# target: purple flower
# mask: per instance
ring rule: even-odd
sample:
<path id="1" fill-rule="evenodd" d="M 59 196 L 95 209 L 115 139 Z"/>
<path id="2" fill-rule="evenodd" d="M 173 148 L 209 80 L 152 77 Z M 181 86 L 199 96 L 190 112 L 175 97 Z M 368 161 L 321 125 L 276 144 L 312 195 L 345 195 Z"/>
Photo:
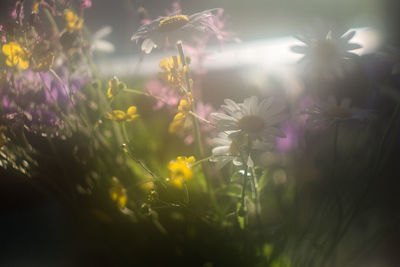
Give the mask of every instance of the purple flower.
<path id="1" fill-rule="evenodd" d="M 92 4 L 91 0 L 81 0 L 81 8 L 82 12 L 83 10 L 91 7 L 92 5 Z"/>
<path id="2" fill-rule="evenodd" d="M 170 87 L 165 85 L 157 78 L 153 78 L 146 83 L 145 87 L 149 94 L 153 96 L 157 99 L 158 99 L 155 106 L 153 108 L 154 110 L 158 110 L 165 106 L 169 106 L 170 107 L 175 106 L 177 105 L 179 101 L 179 97 L 176 91 L 171 88 Z"/>
<path id="3" fill-rule="evenodd" d="M 74 108 L 67 94 L 74 94 L 78 92 L 88 80 L 88 76 L 77 76 L 73 74 L 70 75 L 65 69 L 58 69 L 58 75 L 63 82 L 63 84 L 50 73 L 39 73 L 28 70 L 14 76 L 8 75 L 7 79 L 0 89 L 0 97 L 2 105 L 2 119 L 6 119 L 12 128 L 23 127 L 28 130 L 37 133 L 52 132 L 59 133 L 60 128 L 64 128 L 64 122 L 61 113 L 66 114 L 71 114 Z M 75 101 L 79 101 L 79 97 L 75 97 Z M 65 83 L 66 79 L 70 82 Z"/>

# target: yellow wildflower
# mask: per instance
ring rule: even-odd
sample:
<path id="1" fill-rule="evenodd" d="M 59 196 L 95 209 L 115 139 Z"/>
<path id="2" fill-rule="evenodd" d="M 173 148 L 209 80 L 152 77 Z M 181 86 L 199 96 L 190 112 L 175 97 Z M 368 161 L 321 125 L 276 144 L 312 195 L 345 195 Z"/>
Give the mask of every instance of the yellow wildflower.
<path id="1" fill-rule="evenodd" d="M 162 80 L 163 80 L 167 83 L 173 86 L 177 86 L 182 85 L 182 83 L 184 79 L 185 73 L 187 72 L 188 68 L 187 66 L 183 66 L 181 60 L 179 56 L 173 56 L 170 58 L 165 58 L 160 61 L 159 66 L 159 67 L 164 71 L 159 74 Z"/>
<path id="2" fill-rule="evenodd" d="M 111 98 L 117 95 L 122 89 L 126 87 L 126 85 L 122 82 L 120 82 L 118 78 L 114 76 L 113 78 L 109 80 L 109 87 L 107 91 L 107 94 L 108 98 Z"/>
<path id="3" fill-rule="evenodd" d="M 178 110 L 182 113 L 186 115 L 189 113 L 192 107 L 192 98 L 190 93 L 188 93 L 187 101 L 186 99 L 181 99 L 178 106 Z"/>
<path id="4" fill-rule="evenodd" d="M 182 188 L 183 182 L 188 180 L 192 178 L 193 174 L 192 168 L 192 164 L 195 162 L 195 158 L 192 156 L 188 157 L 190 158 L 184 157 L 179 157 L 178 156 L 176 160 L 171 160 L 168 165 L 168 167 L 170 174 L 170 180 L 173 186 L 180 188 Z"/>
<path id="5" fill-rule="evenodd" d="M 170 124 L 168 129 L 169 133 L 177 133 L 182 132 L 185 127 L 186 120 L 186 116 L 182 113 L 177 113 L 174 117 L 173 121 Z"/>
<path id="6" fill-rule="evenodd" d="M 84 20 L 83 19 L 78 17 L 78 15 L 71 10 L 69 9 L 65 9 L 64 12 L 64 18 L 66 22 L 66 27 L 69 32 L 73 32 L 82 29 Z"/>
<path id="7" fill-rule="evenodd" d="M 40 3 L 39 1 L 35 1 L 32 6 L 32 14 L 37 14 L 39 13 L 39 9 Z"/>
<path id="8" fill-rule="evenodd" d="M 54 56 L 52 53 L 48 53 L 47 55 L 41 57 L 37 62 L 36 66 L 35 66 L 31 69 L 36 72 L 44 72 L 49 71 L 54 62 Z"/>
<path id="9" fill-rule="evenodd" d="M 117 204 L 120 209 L 124 209 L 126 206 L 127 201 L 127 197 L 126 190 L 120 182 L 117 177 L 112 177 L 111 182 L 112 185 L 109 191 L 110 198 L 117 203 Z"/>
<path id="10" fill-rule="evenodd" d="M 127 109 L 126 114 L 124 111 L 120 110 L 113 110 L 112 113 L 107 113 L 106 112 L 105 117 L 111 120 L 124 121 L 128 122 L 132 121 L 139 116 L 136 112 L 137 112 L 137 110 L 136 106 L 131 106 Z"/>
<path id="11" fill-rule="evenodd" d="M 18 43 L 14 42 L 9 42 L 8 44 L 4 44 L 2 48 L 2 50 L 3 54 L 7 56 L 6 63 L 10 67 L 18 65 L 21 69 L 26 70 L 29 66 L 29 58 L 28 54 Z"/>
<path id="12" fill-rule="evenodd" d="M 145 182 L 147 183 L 143 183 L 139 186 L 141 190 L 143 190 L 145 192 L 149 192 L 154 189 L 155 185 L 153 182 Z"/>
<path id="13" fill-rule="evenodd" d="M 192 103 L 192 98 L 190 93 L 188 93 L 187 101 L 186 99 L 181 99 L 179 104 L 178 107 L 179 112 L 175 115 L 173 121 L 170 123 L 169 128 L 169 133 L 178 133 L 182 131 L 187 123 L 186 119 L 191 109 Z"/>

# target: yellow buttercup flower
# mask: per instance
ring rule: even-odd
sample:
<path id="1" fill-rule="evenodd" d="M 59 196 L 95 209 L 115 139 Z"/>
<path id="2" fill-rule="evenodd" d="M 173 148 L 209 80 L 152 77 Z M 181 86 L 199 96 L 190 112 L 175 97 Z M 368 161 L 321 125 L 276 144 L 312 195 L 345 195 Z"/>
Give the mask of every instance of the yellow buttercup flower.
<path id="1" fill-rule="evenodd" d="M 118 78 L 114 76 L 113 78 L 109 80 L 109 87 L 107 91 L 107 94 L 108 98 L 111 98 L 117 95 L 122 89 L 126 88 L 126 85 L 122 82 L 120 82 Z"/>
<path id="2" fill-rule="evenodd" d="M 173 134 L 174 133 L 178 133 L 182 131 L 185 127 L 186 120 L 186 116 L 182 113 L 177 113 L 174 117 L 173 121 L 169 124 L 169 128 L 168 129 L 169 133 Z"/>
<path id="3" fill-rule="evenodd" d="M 37 14 L 39 13 L 39 9 L 40 3 L 39 1 L 35 1 L 32 6 L 32 14 Z"/>
<path id="4" fill-rule="evenodd" d="M 178 110 L 182 113 L 186 115 L 190 112 L 192 105 L 192 98 L 190 93 L 188 93 L 187 101 L 186 99 L 181 99 L 178 106 Z"/>
<path id="5" fill-rule="evenodd" d="M 21 69 L 26 70 L 29 66 L 29 56 L 28 54 L 18 43 L 14 42 L 9 42 L 8 44 L 4 44 L 2 48 L 2 50 L 3 54 L 7 56 L 6 62 L 7 66 L 11 66 L 10 67 L 18 65 Z"/>
<path id="6" fill-rule="evenodd" d="M 168 129 L 169 133 L 178 133 L 182 131 L 185 127 L 187 116 L 189 113 L 191 109 L 192 103 L 192 98 L 190 93 L 188 93 L 187 101 L 186 99 L 181 99 L 179 104 L 178 107 L 179 112 L 175 115 L 173 120 L 170 124 Z"/>
<path id="7" fill-rule="evenodd" d="M 109 191 L 110 198 L 117 203 L 117 204 L 120 209 L 124 209 L 126 206 L 127 201 L 127 197 L 126 190 L 120 182 L 117 177 L 112 177 L 111 182 L 112 185 Z"/>
<path id="8" fill-rule="evenodd" d="M 182 85 L 184 78 L 186 72 L 187 72 L 188 68 L 187 66 L 183 66 L 183 65 L 179 56 L 173 56 L 170 58 L 165 58 L 160 61 L 159 66 L 163 71 L 164 72 L 159 73 L 160 78 L 166 82 L 167 83 L 173 86 L 177 86 Z"/>
<path id="9" fill-rule="evenodd" d="M 48 54 L 38 59 L 36 66 L 35 66 L 31 69 L 36 72 L 44 72 L 49 71 L 54 62 L 54 56 L 52 53 L 48 53 Z"/>
<path id="10" fill-rule="evenodd" d="M 69 32 L 73 32 L 82 29 L 84 20 L 83 19 L 78 17 L 78 15 L 71 10 L 69 9 L 65 9 L 64 12 L 64 18 L 66 23 L 66 27 Z"/>
<path id="11" fill-rule="evenodd" d="M 137 114 L 137 110 L 136 106 L 130 106 L 127 110 L 126 112 L 125 112 L 121 110 L 113 110 L 112 113 L 107 113 L 106 112 L 105 117 L 111 120 L 122 121 L 128 122 L 132 121 L 140 115 Z"/>
<path id="12" fill-rule="evenodd" d="M 170 181 L 173 186 L 180 188 L 182 188 L 184 182 L 192 178 L 193 174 L 192 168 L 192 164 L 195 162 L 195 158 L 192 156 L 188 157 L 190 158 L 184 157 L 179 157 L 178 156 L 176 160 L 171 160 L 168 165 L 168 167 L 170 174 Z"/>

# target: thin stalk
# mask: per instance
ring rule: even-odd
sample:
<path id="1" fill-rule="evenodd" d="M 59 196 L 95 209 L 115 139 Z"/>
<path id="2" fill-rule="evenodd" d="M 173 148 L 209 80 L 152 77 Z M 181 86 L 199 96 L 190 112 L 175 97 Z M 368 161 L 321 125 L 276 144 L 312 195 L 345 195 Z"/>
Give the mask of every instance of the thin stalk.
<path id="1" fill-rule="evenodd" d="M 197 120 L 193 120 L 194 129 L 197 146 L 200 157 L 203 158 L 204 156 L 204 152 L 202 143 L 200 130 L 199 125 Z M 182 43 L 181 41 L 178 41 L 177 44 L 178 51 L 180 55 L 181 61 L 184 67 L 188 67 L 184 53 Z M 185 73 L 185 78 L 187 86 L 188 93 L 192 93 L 192 88 L 190 76 L 189 74 L 189 70 L 188 69 Z M 194 112 L 195 114 L 195 101 L 193 98 L 191 110 L 193 114 Z"/>
<path id="2" fill-rule="evenodd" d="M 165 103 L 163 104 L 168 104 L 165 100 L 160 97 L 152 95 L 152 94 L 144 92 L 139 90 L 126 88 L 122 90 L 125 92 L 136 94 L 142 95 L 154 98 L 159 101 Z"/>
<path id="3" fill-rule="evenodd" d="M 71 92 L 68 92 L 67 88 L 66 88 L 65 84 L 62 80 L 54 70 L 50 68 L 49 70 L 52 75 L 60 82 L 63 88 L 65 94 L 66 94 L 70 101 L 73 106 L 74 106 L 74 102 L 72 98 Z"/>
<path id="4" fill-rule="evenodd" d="M 190 201 L 188 188 L 186 184 L 186 183 L 183 184 L 184 194 L 184 202 L 185 204 L 189 204 Z"/>
<path id="5" fill-rule="evenodd" d="M 206 123 L 215 128 L 215 125 L 211 123 L 211 122 L 204 118 L 203 118 L 197 114 L 192 111 L 189 111 L 189 115 L 190 114 L 195 118 L 196 118 L 201 121 Z"/>
<path id="6" fill-rule="evenodd" d="M 198 160 L 191 165 L 193 167 L 204 162 L 206 162 L 212 157 L 210 156 L 205 158 L 204 158 L 200 160 Z"/>
<path id="7" fill-rule="evenodd" d="M 356 202 L 355 207 L 344 227 L 338 238 L 340 240 L 341 240 L 347 231 L 358 212 L 361 207 L 362 203 L 367 196 L 371 187 L 373 183 L 372 183 L 374 175 L 378 173 L 380 160 L 383 149 L 383 147 L 386 142 L 390 132 L 396 120 L 396 117 L 399 115 L 400 111 L 400 106 L 399 102 L 396 106 L 391 118 L 379 145 L 378 150 L 377 159 L 375 163 L 373 171 L 372 171 L 368 181 L 367 182 L 366 190 L 364 192 L 359 198 Z"/>
<path id="8" fill-rule="evenodd" d="M 325 266 L 324 265 L 334 252 L 336 247 L 340 241 L 340 232 L 343 216 L 343 207 L 341 199 L 339 194 L 338 187 L 337 183 L 335 179 L 335 175 L 337 162 L 337 148 L 339 128 L 339 122 L 335 122 L 334 125 L 334 131 L 333 154 L 333 160 L 331 177 L 330 178 L 332 183 L 334 183 L 334 191 L 336 200 L 338 207 L 338 220 L 336 228 L 335 228 L 333 237 L 334 239 L 333 241 L 326 252 L 322 260 L 321 265 L 321 266 Z"/>
<path id="9" fill-rule="evenodd" d="M 193 118 L 194 131 L 196 143 L 198 151 L 200 158 L 204 158 L 204 153 L 201 134 L 199 125 L 198 120 L 197 120 Z M 210 181 L 207 174 L 207 168 L 203 163 L 202 165 L 203 171 L 206 179 L 205 179 L 207 184 L 207 188 L 211 198 L 211 201 L 216 204 L 216 200 L 215 200 Z M 181 59 L 181 61 L 184 67 L 188 67 L 188 65 L 186 61 L 183 49 L 182 42 L 178 40 L 177 44 L 177 48 Z M 191 93 L 192 93 L 192 88 L 191 81 L 189 73 L 189 67 L 188 69 L 185 73 L 185 78 L 187 86 L 187 90 Z M 191 109 L 191 112 L 195 114 L 195 99 L 193 98 Z"/>
<path id="10" fill-rule="evenodd" d="M 50 12 L 47 8 L 44 8 L 45 15 L 46 15 L 55 33 L 59 36 L 60 34 L 60 32 L 56 22 L 55 21 L 51 13 Z"/>
<path id="11" fill-rule="evenodd" d="M 122 132 L 125 140 L 129 145 L 130 141 L 126 128 L 126 123 L 123 121 L 121 124 Z"/>
<path id="12" fill-rule="evenodd" d="M 247 177 L 248 168 L 247 164 L 245 164 L 245 168 L 243 176 L 243 182 L 241 196 L 241 203 L 243 209 L 245 206 L 245 194 L 247 183 L 248 178 Z"/>

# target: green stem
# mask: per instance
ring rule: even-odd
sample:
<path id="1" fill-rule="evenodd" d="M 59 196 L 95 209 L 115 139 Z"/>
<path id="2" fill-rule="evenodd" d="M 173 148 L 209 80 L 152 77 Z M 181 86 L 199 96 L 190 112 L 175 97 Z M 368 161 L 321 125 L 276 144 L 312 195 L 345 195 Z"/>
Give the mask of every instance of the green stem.
<path id="1" fill-rule="evenodd" d="M 357 201 L 354 209 L 349 219 L 343 229 L 339 237 L 339 239 L 341 239 L 347 231 L 352 222 L 356 216 L 358 212 L 358 211 L 361 207 L 363 201 L 367 196 L 372 185 L 373 178 L 375 173 L 377 173 L 380 160 L 383 149 L 383 147 L 386 142 L 390 132 L 393 126 L 397 116 L 399 115 L 400 109 L 400 105 L 399 102 L 396 106 L 389 123 L 382 138 L 378 148 L 377 159 L 368 181 L 367 182 L 366 190 L 364 191 L 363 195 L 361 195 Z"/>
<path id="2" fill-rule="evenodd" d="M 129 146 L 130 141 L 129 137 L 127 133 L 126 126 L 125 122 L 123 121 L 121 124 L 122 132 L 125 140 L 128 144 Z"/>
<path id="3" fill-rule="evenodd" d="M 199 125 L 198 120 L 197 120 L 193 118 L 194 131 L 196 143 L 198 151 L 200 158 L 204 158 L 204 153 L 201 134 Z M 181 61 L 184 67 L 188 65 L 186 61 L 183 49 L 182 42 L 178 40 L 177 45 L 178 51 L 180 55 Z M 207 170 L 206 166 L 202 163 L 203 170 L 206 178 L 207 188 L 213 202 L 215 202 L 215 200 L 213 196 L 211 185 L 207 174 Z M 186 77 L 185 78 L 187 86 L 188 92 L 192 93 L 192 89 L 190 76 L 189 73 L 189 68 L 185 73 Z M 195 109 L 195 100 L 192 94 L 193 101 L 192 100 L 191 112 L 195 114 L 196 114 Z"/>
<path id="4" fill-rule="evenodd" d="M 213 157 L 211 156 L 204 158 L 200 160 L 198 160 L 191 165 L 193 167 L 199 164 L 207 161 L 211 158 Z"/>
<path id="5" fill-rule="evenodd" d="M 198 122 L 197 120 L 193 120 L 195 137 L 199 154 L 202 159 L 204 156 L 204 152 L 201 138 L 201 134 Z M 181 61 L 184 67 L 188 66 L 184 53 L 182 44 L 181 40 L 177 42 L 177 47 L 180 55 Z M 185 71 L 185 75 L 187 87 L 188 92 L 192 93 L 191 78 L 190 80 L 189 70 Z M 191 111 L 195 114 L 195 100 L 192 95 L 193 100 L 192 103 Z"/>
<path id="6" fill-rule="evenodd" d="M 215 128 L 214 124 L 213 124 L 209 121 L 207 119 L 203 118 L 192 111 L 189 111 L 190 114 L 195 118 L 196 118 L 201 121 L 206 123 Z"/>
<path id="7" fill-rule="evenodd" d="M 324 265 L 334 252 L 336 247 L 340 241 L 340 230 L 342 225 L 343 213 L 343 206 L 339 193 L 337 181 L 335 179 L 335 174 L 337 162 L 337 146 L 338 140 L 339 122 L 335 122 L 334 125 L 334 131 L 333 154 L 333 162 L 332 167 L 331 182 L 334 183 L 334 187 L 333 187 L 337 204 L 338 206 L 338 221 L 335 230 L 334 229 L 333 241 L 325 253 L 325 255 L 322 260 L 321 266 L 325 266 Z"/>
<path id="8" fill-rule="evenodd" d="M 243 210 L 245 206 L 245 194 L 247 183 L 248 178 L 247 177 L 248 168 L 247 164 L 243 163 L 245 164 L 245 168 L 243 176 L 243 182 L 241 196 L 241 203 Z"/>
<path id="9" fill-rule="evenodd" d="M 71 91 L 68 92 L 68 91 L 65 84 L 62 80 L 54 70 L 50 68 L 49 70 L 52 75 L 60 82 L 63 88 L 65 94 L 66 94 L 70 101 L 73 106 L 74 106 L 73 97 L 72 99 Z"/>
<path id="10" fill-rule="evenodd" d="M 55 21 L 52 15 L 48 9 L 46 8 L 44 8 L 44 11 L 54 31 L 59 37 L 60 33 L 60 32 L 56 22 Z"/>
<path id="11" fill-rule="evenodd" d="M 188 188 L 186 184 L 186 183 L 183 184 L 184 192 L 184 202 L 185 204 L 189 204 L 189 200 L 190 201 Z"/>

